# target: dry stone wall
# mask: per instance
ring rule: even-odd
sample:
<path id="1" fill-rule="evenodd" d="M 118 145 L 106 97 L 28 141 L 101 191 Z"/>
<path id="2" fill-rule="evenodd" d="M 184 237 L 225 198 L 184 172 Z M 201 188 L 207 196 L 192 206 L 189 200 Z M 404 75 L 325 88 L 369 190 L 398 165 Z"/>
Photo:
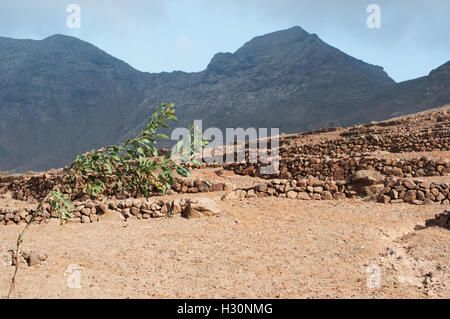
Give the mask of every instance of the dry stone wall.
<path id="1" fill-rule="evenodd" d="M 272 196 L 283 198 L 306 200 L 336 200 L 359 197 L 359 194 L 354 190 L 349 182 L 337 181 L 322 181 L 314 179 L 304 179 L 299 181 L 293 180 L 275 179 L 259 185 L 237 189 L 224 195 L 224 199 L 265 197 Z M 400 203 L 404 202 L 419 205 L 439 204 L 446 205 L 450 204 L 450 184 L 446 183 L 432 183 L 425 181 L 404 179 L 388 178 L 385 183 L 381 186 L 381 193 L 378 198 L 379 201 L 385 203 Z"/>
<path id="2" fill-rule="evenodd" d="M 334 140 L 325 141 L 315 144 L 296 145 L 287 141 L 283 143 L 279 153 L 283 157 L 292 154 L 337 156 L 347 154 L 364 153 L 378 151 L 385 151 L 393 153 L 408 152 L 429 152 L 435 150 L 440 150 L 445 151 L 450 150 L 450 124 L 446 127 L 436 127 L 416 132 L 389 133 L 377 130 L 359 129 L 352 129 L 339 135 L 342 137 Z"/>
<path id="3" fill-rule="evenodd" d="M 258 176 L 265 178 L 302 179 L 309 176 L 315 177 L 321 180 L 344 180 L 359 170 L 374 169 L 388 176 L 395 176 L 409 178 L 415 177 L 436 176 L 445 176 L 450 174 L 450 159 L 434 159 L 427 157 L 408 159 L 382 158 L 370 157 L 345 157 L 341 158 L 307 157 L 298 157 L 294 158 L 280 159 L 279 173 L 271 175 L 260 175 L 262 163 L 233 163 L 224 165 L 225 168 L 233 171 L 237 174 L 243 175 Z"/>
<path id="4" fill-rule="evenodd" d="M 222 183 L 213 183 L 203 189 L 202 184 L 207 182 L 199 180 L 188 180 L 179 185 L 181 193 L 195 193 L 200 192 L 227 191 L 222 195 L 222 199 L 226 200 L 242 198 L 275 197 L 300 200 L 339 200 L 347 198 L 356 198 L 361 195 L 352 187 L 351 182 L 339 181 L 323 181 L 313 178 L 296 180 L 274 179 L 256 185 L 238 188 L 232 184 Z M 130 218 L 143 219 L 167 217 L 184 212 L 191 199 L 186 198 L 170 199 L 140 199 L 134 198 L 118 199 L 114 196 L 110 198 L 106 197 L 101 200 L 83 200 L 75 201 L 72 210 L 73 220 L 70 222 L 90 223 L 105 219 L 125 220 Z M 377 197 L 378 201 L 384 203 L 409 203 L 419 205 L 441 204 L 450 205 L 450 183 L 437 183 L 420 180 L 401 179 L 393 177 L 387 179 L 381 186 L 381 192 Z M 29 221 L 37 205 L 31 205 L 25 208 L 0 207 L 0 225 L 21 224 Z M 57 213 L 50 210 L 50 206 L 46 205 L 43 212 L 35 218 L 35 223 L 47 222 L 53 218 L 58 218 Z"/>
<path id="5" fill-rule="evenodd" d="M 196 200 L 187 198 L 173 199 L 159 199 L 155 200 L 149 199 L 137 199 L 130 198 L 121 200 L 113 199 L 78 201 L 74 202 L 71 210 L 72 218 L 68 223 L 91 223 L 106 220 L 120 221 L 130 219 L 146 219 L 168 217 L 178 214 L 182 214 L 190 203 Z M 24 224 L 30 221 L 32 215 L 35 211 L 35 207 L 31 207 L 18 209 L 0 207 L 0 225 L 20 224 Z M 49 205 L 44 205 L 44 211 L 38 214 L 34 221 L 35 223 L 48 222 L 52 219 L 58 219 L 57 213 L 51 210 Z"/>
<path id="6" fill-rule="evenodd" d="M 8 176 L 0 179 L 0 194 L 3 194 L 7 192 L 12 192 L 14 199 L 25 201 L 30 200 L 41 200 L 51 191 L 54 186 L 59 184 L 63 177 L 63 173 L 57 174 L 51 174 L 45 173 L 40 175 L 30 176 Z M 226 183 L 221 182 L 197 179 L 181 178 L 177 178 L 176 182 L 168 193 L 168 194 L 208 192 L 226 190 L 227 186 Z M 114 196 L 118 198 L 136 197 L 136 194 L 123 194 L 118 190 L 112 192 L 111 188 L 106 192 L 106 196 Z M 154 196 L 160 196 L 159 192 L 156 191 L 149 195 Z M 84 199 L 89 199 L 89 195 L 83 194 Z M 62 192 L 68 195 L 68 191 L 63 189 Z"/>
<path id="7" fill-rule="evenodd" d="M 449 205 L 450 203 L 450 184 L 446 183 L 437 183 L 420 180 L 388 178 L 382 194 L 379 198 L 379 201 L 383 203 L 394 203 L 405 202 L 420 205 L 438 204 Z"/>

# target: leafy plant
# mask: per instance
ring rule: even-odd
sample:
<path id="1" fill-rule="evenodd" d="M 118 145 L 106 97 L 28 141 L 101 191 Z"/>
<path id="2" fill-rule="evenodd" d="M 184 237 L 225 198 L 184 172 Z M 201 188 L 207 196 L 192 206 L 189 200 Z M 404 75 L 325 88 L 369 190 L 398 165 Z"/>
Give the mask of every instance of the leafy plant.
<path id="1" fill-rule="evenodd" d="M 172 155 L 177 156 L 174 158 L 180 159 L 184 162 L 186 162 L 196 165 L 194 166 L 199 166 L 202 164 L 196 159 L 202 155 L 202 149 L 210 143 L 207 141 L 199 128 L 195 126 L 195 122 L 188 127 L 189 132 L 188 141 L 184 141 L 182 140 L 177 143 L 172 151 Z"/>
<path id="2" fill-rule="evenodd" d="M 16 268 L 12 279 L 8 299 L 11 295 L 15 286 L 15 281 L 20 259 L 20 248 L 25 232 L 38 215 L 45 210 L 45 203 L 49 204 L 51 210 L 57 212 L 61 226 L 73 217 L 70 212 L 71 200 L 79 196 L 86 194 L 92 197 L 97 197 L 102 193 L 120 191 L 129 195 L 135 196 L 139 194 L 144 195 L 148 198 L 152 192 L 160 192 L 164 194 L 174 183 L 174 171 L 185 177 L 190 175 L 189 169 L 183 165 L 172 160 L 170 153 L 166 155 L 159 155 L 155 145 L 158 139 L 169 139 L 167 135 L 158 133 L 159 128 L 169 128 L 167 121 L 177 121 L 174 104 L 161 104 L 151 116 L 145 128 L 135 137 L 130 138 L 124 143 L 103 148 L 89 152 L 77 157 L 70 167 L 67 174 L 63 179 L 60 184 L 56 185 L 40 203 L 17 240 L 16 259 Z M 189 128 L 194 133 L 194 126 Z M 68 192 L 69 196 L 63 194 Z"/>

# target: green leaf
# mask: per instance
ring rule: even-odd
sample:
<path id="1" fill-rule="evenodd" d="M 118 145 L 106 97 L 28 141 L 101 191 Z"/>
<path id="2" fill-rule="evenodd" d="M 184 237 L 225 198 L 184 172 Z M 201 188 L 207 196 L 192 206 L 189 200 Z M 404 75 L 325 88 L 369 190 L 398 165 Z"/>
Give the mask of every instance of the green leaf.
<path id="1" fill-rule="evenodd" d="M 185 167 L 181 166 L 177 166 L 177 173 L 184 177 L 186 177 L 190 175 L 190 170 Z"/>
<path id="2" fill-rule="evenodd" d="M 165 134 L 160 133 L 155 135 L 158 136 L 156 137 L 163 139 L 169 140 L 169 137 Z"/>

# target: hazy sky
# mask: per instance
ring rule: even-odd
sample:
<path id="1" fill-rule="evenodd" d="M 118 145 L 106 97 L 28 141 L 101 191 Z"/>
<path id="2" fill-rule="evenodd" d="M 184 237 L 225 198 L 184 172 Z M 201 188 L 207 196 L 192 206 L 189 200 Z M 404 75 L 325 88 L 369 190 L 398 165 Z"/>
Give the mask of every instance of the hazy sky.
<path id="1" fill-rule="evenodd" d="M 142 71 L 154 72 L 178 70 L 191 72 L 203 70 L 216 52 L 233 52 L 253 37 L 298 25 L 311 33 L 315 33 L 324 41 L 353 56 L 373 64 L 383 66 L 390 76 L 398 82 L 426 75 L 432 70 L 450 59 L 450 0 L 419 0 L 261 0 L 76 0 L 0 0 L 0 36 L 19 38 L 41 39 L 57 33 L 75 36 L 91 43 Z M 366 19 L 370 14 L 366 12 L 367 5 L 374 3 L 381 7 L 381 29 L 368 29 Z M 68 4 L 78 4 L 81 9 L 81 29 L 69 29 L 65 21 L 70 14 L 66 11 Z"/>

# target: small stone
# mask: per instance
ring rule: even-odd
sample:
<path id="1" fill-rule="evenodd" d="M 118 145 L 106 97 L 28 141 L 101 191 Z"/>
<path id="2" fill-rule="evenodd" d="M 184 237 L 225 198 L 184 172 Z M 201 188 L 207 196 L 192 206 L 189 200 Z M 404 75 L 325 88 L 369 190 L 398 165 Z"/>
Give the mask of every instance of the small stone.
<path id="1" fill-rule="evenodd" d="M 311 199 L 308 193 L 306 192 L 300 192 L 297 194 L 297 198 L 301 200 L 309 200 Z"/>
<path id="2" fill-rule="evenodd" d="M 238 198 L 238 196 L 237 192 L 233 191 L 231 192 L 229 192 L 223 195 L 222 198 L 223 200 L 227 200 L 236 199 Z"/>
<path id="3" fill-rule="evenodd" d="M 332 200 L 333 198 L 333 196 L 331 192 L 329 191 L 323 191 L 321 195 L 322 200 Z"/>
<path id="4" fill-rule="evenodd" d="M 313 192 L 316 193 L 321 194 L 323 191 L 323 187 L 321 186 L 316 186 L 318 187 L 313 187 Z"/>
<path id="5" fill-rule="evenodd" d="M 107 211 L 108 207 L 107 205 L 103 203 L 99 203 L 98 206 L 101 212 L 102 211 L 104 213 Z"/>
<path id="6" fill-rule="evenodd" d="M 112 222 L 120 222 L 125 220 L 124 215 L 123 215 L 119 212 L 115 210 L 108 209 L 105 213 L 98 215 L 98 218 L 100 222 L 105 222 L 103 221 Z M 128 215 L 129 216 L 131 214 L 128 214 Z M 128 211 L 129 212 L 129 208 Z"/>
<path id="7" fill-rule="evenodd" d="M 379 201 L 381 203 L 390 203 L 391 199 L 391 197 L 385 195 L 381 195 L 383 196 L 380 196 Z"/>
<path id="8" fill-rule="evenodd" d="M 431 184 L 429 183 L 431 182 L 425 181 L 424 181 L 418 186 L 424 189 L 429 189 Z"/>
<path id="9" fill-rule="evenodd" d="M 250 189 L 247 191 L 246 198 L 255 198 L 258 196 L 255 194 L 255 190 L 254 189 Z"/>
<path id="10" fill-rule="evenodd" d="M 346 197 L 345 193 L 341 192 L 335 192 L 333 196 L 335 200 L 341 200 L 346 198 Z"/>
<path id="11" fill-rule="evenodd" d="M 84 223 L 90 223 L 91 221 L 90 222 L 90 217 L 85 215 L 82 215 L 81 218 L 81 222 Z"/>
<path id="12" fill-rule="evenodd" d="M 43 254 L 39 254 L 35 252 L 31 252 L 27 257 L 26 260 L 28 264 L 29 267 L 34 266 L 39 264 L 47 259 L 47 255 Z"/>
<path id="13" fill-rule="evenodd" d="M 81 214 L 85 216 L 89 216 L 91 213 L 91 209 L 89 208 L 84 208 L 81 210 Z"/>
<path id="14" fill-rule="evenodd" d="M 134 206 L 130 208 L 130 210 L 131 214 L 136 216 L 136 215 L 140 213 L 140 208 L 134 207 Z"/>
<path id="15" fill-rule="evenodd" d="M 205 216 L 212 216 L 217 215 L 220 211 L 216 204 L 213 200 L 206 198 L 197 198 L 189 200 L 182 216 L 188 219 L 199 218 Z"/>
<path id="16" fill-rule="evenodd" d="M 404 201 L 407 202 L 411 202 L 415 200 L 416 198 L 416 191 L 414 190 L 410 190 L 406 192 L 403 198 Z"/>
<path id="17" fill-rule="evenodd" d="M 416 186 L 416 185 L 413 181 L 407 180 L 406 179 L 403 183 L 403 185 L 404 185 L 409 189 L 411 190 L 415 188 Z"/>
<path id="18" fill-rule="evenodd" d="M 291 199 L 293 199 L 297 198 L 297 193 L 294 191 L 290 191 L 287 193 L 287 197 Z"/>

